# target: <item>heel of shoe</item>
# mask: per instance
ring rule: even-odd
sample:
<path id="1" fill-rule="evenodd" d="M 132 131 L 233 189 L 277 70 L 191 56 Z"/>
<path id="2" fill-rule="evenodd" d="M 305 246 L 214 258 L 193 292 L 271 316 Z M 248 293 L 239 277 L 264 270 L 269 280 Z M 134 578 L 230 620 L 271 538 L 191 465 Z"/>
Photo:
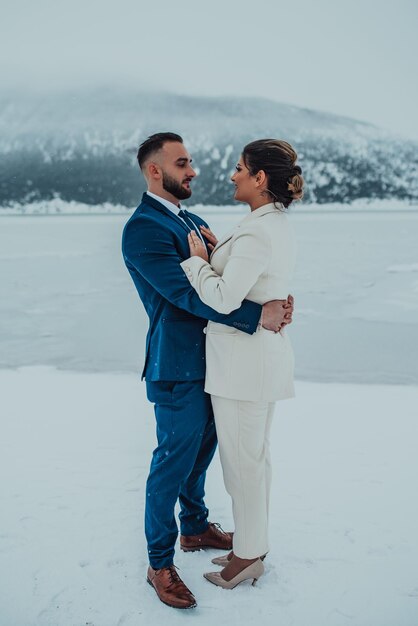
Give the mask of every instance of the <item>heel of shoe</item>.
<path id="1" fill-rule="evenodd" d="M 225 589 L 232 589 L 246 580 L 251 581 L 253 587 L 257 581 L 264 573 L 264 567 L 262 561 L 259 559 L 240 572 L 235 577 L 228 581 L 222 578 L 221 572 L 215 572 L 205 573 L 204 576 L 210 582 Z"/>

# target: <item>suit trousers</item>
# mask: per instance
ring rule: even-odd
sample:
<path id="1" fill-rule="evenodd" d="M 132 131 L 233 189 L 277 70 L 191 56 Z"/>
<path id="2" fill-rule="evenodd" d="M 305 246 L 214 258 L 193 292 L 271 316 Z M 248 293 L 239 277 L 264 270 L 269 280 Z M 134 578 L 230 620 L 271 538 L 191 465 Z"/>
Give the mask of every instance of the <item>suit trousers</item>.
<path id="1" fill-rule="evenodd" d="M 173 563 L 174 549 L 178 534 L 178 529 L 174 512 L 175 504 L 179 501 L 181 535 L 202 534 L 208 527 L 208 512 L 204 500 L 204 486 L 207 468 L 214 455 L 217 443 L 212 407 L 209 395 L 204 392 L 204 380 L 196 381 L 169 381 L 147 382 L 147 395 L 149 400 L 155 404 L 156 430 L 158 444 L 153 453 L 146 488 L 145 515 L 145 532 L 147 540 L 150 565 L 155 569 L 169 566 Z"/>
<path id="2" fill-rule="evenodd" d="M 231 495 L 235 528 L 233 543 L 233 550 L 238 557 L 248 559 L 256 558 L 268 552 L 268 519 L 271 476 L 270 443 L 269 439 L 275 402 L 258 402 L 234 400 L 211 395 L 219 446 L 219 450 L 226 490 Z"/>

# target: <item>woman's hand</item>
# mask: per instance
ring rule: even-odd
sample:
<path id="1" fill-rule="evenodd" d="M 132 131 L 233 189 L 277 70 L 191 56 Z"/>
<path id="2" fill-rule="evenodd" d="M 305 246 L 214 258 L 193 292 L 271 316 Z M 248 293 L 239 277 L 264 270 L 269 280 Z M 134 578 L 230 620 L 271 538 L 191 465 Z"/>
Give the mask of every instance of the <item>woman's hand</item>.
<path id="1" fill-rule="evenodd" d="M 207 250 L 204 244 L 193 229 L 188 235 L 188 239 L 190 251 L 190 256 L 200 256 L 203 260 L 208 261 L 208 255 Z"/>
<path id="2" fill-rule="evenodd" d="M 212 251 L 216 245 L 217 245 L 218 241 L 216 237 L 212 231 L 208 228 L 204 226 L 200 226 L 200 228 L 202 235 L 206 238 L 209 243 L 208 244 L 208 248 Z"/>

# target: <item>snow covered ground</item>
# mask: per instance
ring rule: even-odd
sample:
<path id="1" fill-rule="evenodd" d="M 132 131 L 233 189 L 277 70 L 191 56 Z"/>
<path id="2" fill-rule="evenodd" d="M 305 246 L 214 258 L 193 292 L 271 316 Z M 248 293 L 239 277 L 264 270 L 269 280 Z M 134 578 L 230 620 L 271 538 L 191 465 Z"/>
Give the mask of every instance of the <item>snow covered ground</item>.
<path id="1" fill-rule="evenodd" d="M 0 626 L 142 626 L 164 622 L 174 626 L 189 619 L 201 624 L 308 626 L 415 626 L 418 622 L 418 506 L 416 497 L 418 414 L 418 214 L 413 212 L 318 213 L 305 211 L 291 214 L 300 250 L 295 281 L 296 312 L 294 324 L 289 328 L 297 359 L 297 399 L 278 404 L 273 433 L 274 481 L 271 522 L 271 551 L 266 562 L 267 572 L 254 589 L 245 584 L 228 593 L 205 582 L 201 573 L 211 569 L 212 553 L 177 554 L 181 574 L 197 596 L 198 609 L 181 613 L 160 604 L 145 579 L 146 553 L 143 535 L 143 488 L 155 439 L 153 412 L 136 373 L 142 365 L 146 319 L 120 256 L 120 234 L 127 215 L 87 216 L 9 216 L 0 218 L 0 422 Z M 217 456 L 208 474 L 207 497 L 212 519 L 232 529 L 230 505 Z M 240 211 L 200 209 L 218 235 L 235 225 Z"/>
<path id="2" fill-rule="evenodd" d="M 192 618 L 196 624 L 311 626 L 416 626 L 418 619 L 418 560 L 416 478 L 418 473 L 417 438 L 418 393 L 416 387 L 329 384 L 298 382 L 296 399 L 278 404 L 272 439 L 274 478 L 271 519 L 271 551 L 266 562 L 266 573 L 254 589 L 245 583 L 231 591 L 220 590 L 203 579 L 202 573 L 215 567 L 209 562 L 216 552 L 176 553 L 181 575 L 197 596 L 198 608 L 192 612 L 178 612 L 159 603 L 152 589 L 145 581 L 146 555 L 143 533 L 143 488 L 154 438 L 153 410 L 145 398 L 144 387 L 134 374 L 77 373 L 37 367 L 0 371 L 3 410 L 0 464 L 2 477 L 0 553 L 1 557 L 1 624 L 5 626 L 141 626 L 165 623 L 175 626 Z M 213 519 L 232 529 L 230 505 L 223 488 L 219 459 L 217 455 L 209 471 L 206 495 Z"/>

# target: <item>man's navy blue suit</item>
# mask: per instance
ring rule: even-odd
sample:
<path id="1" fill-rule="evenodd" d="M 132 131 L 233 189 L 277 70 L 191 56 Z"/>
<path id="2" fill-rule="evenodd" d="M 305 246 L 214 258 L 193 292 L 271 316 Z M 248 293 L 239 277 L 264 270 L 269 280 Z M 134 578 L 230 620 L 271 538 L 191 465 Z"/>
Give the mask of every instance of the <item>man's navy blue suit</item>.
<path id="1" fill-rule="evenodd" d="M 139 206 L 125 226 L 122 239 L 122 248 L 124 259 L 149 318 L 145 363 L 142 376 L 146 381 L 148 399 L 155 404 L 157 439 L 158 444 L 153 453 L 146 489 L 145 526 L 150 564 L 155 570 L 173 564 L 174 548 L 178 533 L 174 512 L 175 503 L 179 500 L 181 533 L 186 536 L 203 533 L 207 527 L 208 512 L 204 502 L 204 484 L 206 471 L 215 451 L 217 441 L 210 398 L 204 391 L 205 363 L 205 336 L 203 331 L 208 320 L 236 327 L 250 334 L 254 333 L 261 315 L 261 305 L 245 300 L 240 308 L 228 315 L 221 314 L 202 303 L 180 266 L 180 262 L 190 257 L 187 235 L 189 230 L 184 221 L 155 199 L 145 193 Z M 196 226 L 207 225 L 198 215 L 188 213 Z"/>

